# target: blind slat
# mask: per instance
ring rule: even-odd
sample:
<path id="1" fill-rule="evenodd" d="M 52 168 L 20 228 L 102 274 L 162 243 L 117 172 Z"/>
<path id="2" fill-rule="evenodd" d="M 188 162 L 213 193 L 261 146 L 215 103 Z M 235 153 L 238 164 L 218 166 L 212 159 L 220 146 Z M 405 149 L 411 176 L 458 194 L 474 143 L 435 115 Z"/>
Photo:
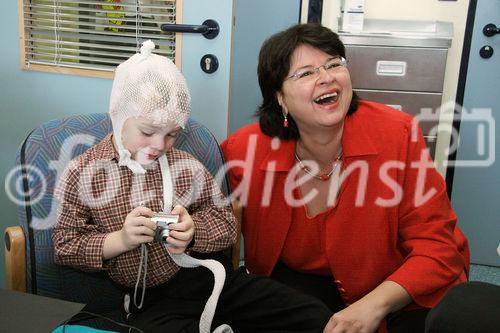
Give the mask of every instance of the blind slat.
<path id="1" fill-rule="evenodd" d="M 100 64 L 102 65 L 89 64 L 81 65 L 74 63 L 61 61 L 56 65 L 59 67 L 71 68 L 89 70 L 96 70 L 103 71 L 112 72 L 117 67 L 114 65 L 110 65 L 108 66 Z M 54 66 L 54 63 L 50 61 L 38 60 L 32 60 L 28 64 L 44 65 Z"/>
<path id="2" fill-rule="evenodd" d="M 62 45 L 72 46 L 77 48 L 80 47 L 88 47 L 101 50 L 117 50 L 135 53 L 137 49 L 134 42 L 129 44 L 135 46 L 115 45 L 111 45 L 91 43 L 76 42 L 64 41 L 58 41 Z M 27 48 L 37 48 L 37 45 L 53 44 L 56 43 L 55 41 L 46 39 L 35 39 L 31 38 L 27 41 L 37 44 L 28 45 L 27 44 Z M 155 50 L 155 53 L 160 54 L 166 54 L 173 55 L 171 45 L 160 45 L 161 46 L 166 46 L 166 49 L 160 48 Z M 154 44 L 159 45 L 158 42 Z"/>
<path id="3" fill-rule="evenodd" d="M 136 25 L 108 24 L 103 24 L 80 21 L 75 22 L 75 21 L 62 20 L 44 19 L 38 19 L 35 23 L 42 23 L 38 26 L 52 28 L 58 23 L 61 25 L 69 26 L 74 25 L 78 25 L 81 29 L 81 27 L 104 28 L 114 28 L 124 30 L 124 29 L 132 31 L 137 30 Z M 156 32 L 161 33 L 160 27 L 161 23 L 155 23 L 156 24 L 160 24 L 156 27 L 144 26 L 139 26 L 139 30 L 144 31 Z M 33 20 L 28 20 L 28 22 L 33 22 Z M 104 22 L 107 19 L 103 19 Z M 25 23 L 28 25 L 30 23 Z M 53 23 L 49 25 L 48 23 Z M 48 24 L 42 24 L 46 23 Z"/>
<path id="4" fill-rule="evenodd" d="M 117 37 L 128 37 L 135 38 L 137 33 L 116 32 L 108 31 L 104 31 L 84 29 L 60 27 L 56 29 L 60 32 L 72 32 L 85 34 L 92 35 L 106 35 L 108 36 L 107 40 L 112 41 Z M 175 38 L 166 34 L 165 35 L 159 34 L 148 34 L 143 32 L 139 32 L 138 36 L 143 38 L 154 39 L 160 39 L 165 40 Z M 39 33 L 42 31 L 48 31 L 54 33 L 54 27 L 47 27 L 39 26 L 25 25 L 29 28 L 32 28 L 33 34 Z M 80 36 L 85 36 L 84 34 Z"/>
<path id="5" fill-rule="evenodd" d="M 141 0 L 134 1 L 122 0 L 117 2 L 113 1 L 95 0 L 28 0 L 23 3 L 28 6 L 34 4 L 55 6 L 57 7 L 65 5 L 77 6 L 86 7 L 100 7 L 104 6 L 117 7 L 125 7 L 147 9 L 165 9 L 175 10 L 175 0 L 157 0 L 153 1 Z"/>
<path id="6" fill-rule="evenodd" d="M 128 50 L 119 49 L 111 51 L 102 51 L 102 49 L 93 47 L 89 45 L 85 45 L 78 48 L 73 48 L 63 47 L 59 48 L 59 54 L 64 54 L 79 53 L 87 55 L 91 54 L 94 55 L 107 57 L 128 58 L 134 54 L 136 50 Z M 48 45 L 41 45 L 37 46 L 27 47 L 27 49 L 30 52 L 44 51 L 53 54 L 54 48 Z M 157 49 L 154 53 L 161 54 L 166 54 L 171 55 L 171 52 L 165 50 L 161 50 Z"/>
<path id="7" fill-rule="evenodd" d="M 172 15 L 160 15 L 162 16 L 169 17 L 169 19 L 163 19 L 161 22 L 155 19 L 151 19 L 140 15 L 138 20 L 136 20 L 135 15 L 133 16 L 120 17 L 120 21 L 131 23 L 137 23 L 156 24 L 171 23 L 175 23 L 175 17 Z M 110 19 L 104 16 L 96 18 L 95 15 L 69 14 L 64 13 L 60 13 L 59 16 L 76 21 L 81 19 L 84 20 L 93 20 L 100 21 Z M 24 19 L 27 20 L 33 20 L 37 21 L 39 17 L 51 18 L 55 17 L 53 12 L 32 12 L 29 14 L 25 14 Z"/>
<path id="8" fill-rule="evenodd" d="M 87 56 L 92 55 L 107 57 L 119 58 L 123 58 L 127 59 L 136 52 L 104 52 L 92 50 L 92 47 L 84 48 L 86 47 L 80 48 L 71 48 L 59 47 L 59 54 L 67 55 L 78 54 L 83 54 Z M 50 52 L 55 49 L 52 47 L 40 46 L 34 47 L 28 47 L 29 52 L 37 53 L 38 52 L 54 54 Z"/>
<path id="9" fill-rule="evenodd" d="M 93 13 L 112 14 L 118 14 L 128 16 L 134 16 L 138 13 L 160 16 L 171 15 L 168 11 L 173 9 L 168 7 L 141 7 L 136 12 L 135 8 L 132 10 L 121 9 L 117 10 L 109 10 L 90 7 L 68 6 L 56 6 L 52 5 L 24 4 L 25 11 L 31 11 L 34 9 L 46 9 L 52 12 L 61 11 L 76 11 Z"/>
<path id="10" fill-rule="evenodd" d="M 111 59 L 113 58 L 97 57 L 80 56 L 75 56 L 67 54 L 63 54 L 55 55 L 51 53 L 37 52 L 36 53 L 28 51 L 27 54 L 29 55 L 42 56 L 48 58 L 56 58 L 59 60 L 54 60 L 55 63 L 57 63 L 63 59 L 71 59 L 78 60 L 80 65 L 82 65 L 82 61 L 92 62 L 92 63 L 115 64 L 117 65 L 123 62 L 123 60 Z"/>
<path id="11" fill-rule="evenodd" d="M 108 45 L 114 45 L 117 43 L 131 44 L 136 45 L 138 48 L 142 42 L 146 40 L 145 36 L 138 35 L 138 44 L 134 35 L 133 37 L 113 36 L 112 40 L 108 36 L 93 34 L 84 34 L 69 32 L 60 32 L 59 37 L 63 40 L 81 40 L 85 41 L 87 40 L 103 42 L 104 43 L 108 43 Z M 55 40 L 55 32 L 50 30 L 34 30 L 32 35 L 38 38 L 44 38 L 51 40 Z M 149 38 L 157 44 L 168 46 L 175 47 L 175 43 L 172 37 L 169 39 L 160 39 L 156 38 Z"/>
<path id="12" fill-rule="evenodd" d="M 105 4 L 114 4 L 114 1 L 108 0 L 24 0 L 29 2 L 38 3 L 68 3 L 75 4 L 73 3 L 88 4 L 98 5 Z M 138 0 L 139 3 L 143 5 L 163 3 L 169 3 L 174 4 L 176 0 Z M 122 4 L 130 5 L 134 6 L 137 1 L 135 0 L 118 0 Z"/>

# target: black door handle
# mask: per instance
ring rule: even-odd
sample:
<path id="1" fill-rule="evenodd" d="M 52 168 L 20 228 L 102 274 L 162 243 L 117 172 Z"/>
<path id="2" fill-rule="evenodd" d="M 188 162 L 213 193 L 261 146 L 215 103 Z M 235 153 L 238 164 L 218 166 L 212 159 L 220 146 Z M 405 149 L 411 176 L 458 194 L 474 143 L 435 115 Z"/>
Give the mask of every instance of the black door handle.
<path id="1" fill-rule="evenodd" d="M 203 22 L 202 25 L 197 25 L 175 24 L 161 24 L 161 30 L 167 32 L 173 32 L 194 33 L 200 33 L 208 39 L 213 39 L 218 35 L 219 31 L 219 27 L 218 23 L 214 20 L 208 19 Z"/>
<path id="2" fill-rule="evenodd" d="M 497 34 L 500 34 L 500 28 L 497 28 L 495 24 L 491 23 L 489 24 L 487 24 L 483 29 L 483 34 L 488 37 L 491 37 Z"/>

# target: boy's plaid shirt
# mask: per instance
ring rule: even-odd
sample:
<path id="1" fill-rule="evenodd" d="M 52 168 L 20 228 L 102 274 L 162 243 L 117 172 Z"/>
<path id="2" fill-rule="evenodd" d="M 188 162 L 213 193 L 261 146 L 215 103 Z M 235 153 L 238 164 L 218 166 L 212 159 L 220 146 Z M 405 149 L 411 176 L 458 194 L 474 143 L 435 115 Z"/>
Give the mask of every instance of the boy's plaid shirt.
<path id="1" fill-rule="evenodd" d="M 122 254 L 110 260 L 103 260 L 102 251 L 105 238 L 109 233 L 120 230 L 128 213 L 141 204 L 155 211 L 162 211 L 163 191 L 162 178 L 158 161 L 149 166 L 145 175 L 134 175 L 126 166 L 118 167 L 118 155 L 114 149 L 110 133 L 102 142 L 91 148 L 71 162 L 63 174 L 55 191 L 55 195 L 59 201 L 58 219 L 53 232 L 53 240 L 55 251 L 55 261 L 60 264 L 69 265 L 85 270 L 106 270 L 114 281 L 129 288 L 135 285 L 140 258 L 140 247 Z M 167 154 L 174 188 L 173 206 L 178 204 L 186 207 L 195 224 L 194 246 L 190 250 L 204 253 L 222 250 L 232 245 L 235 241 L 237 233 L 236 221 L 229 204 L 224 198 L 219 187 L 209 172 L 191 155 L 172 148 Z M 167 282 L 180 268 L 173 262 L 163 246 L 157 242 L 147 244 L 148 253 L 147 288 Z"/>

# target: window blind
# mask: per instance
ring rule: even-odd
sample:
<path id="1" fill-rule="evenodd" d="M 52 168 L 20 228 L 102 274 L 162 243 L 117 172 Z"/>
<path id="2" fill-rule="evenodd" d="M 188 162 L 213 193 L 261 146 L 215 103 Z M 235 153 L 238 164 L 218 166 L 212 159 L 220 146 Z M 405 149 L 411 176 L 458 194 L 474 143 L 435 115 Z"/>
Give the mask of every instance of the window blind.
<path id="1" fill-rule="evenodd" d="M 19 0 L 22 5 L 21 17 L 24 33 L 24 63 L 28 68 L 30 64 L 36 64 L 106 71 L 113 71 L 116 66 L 140 50 L 141 42 L 150 39 L 156 44 L 156 53 L 166 56 L 175 61 L 175 50 L 176 44 L 175 33 L 161 32 L 160 27 L 163 23 L 176 23 L 176 0 Z"/>

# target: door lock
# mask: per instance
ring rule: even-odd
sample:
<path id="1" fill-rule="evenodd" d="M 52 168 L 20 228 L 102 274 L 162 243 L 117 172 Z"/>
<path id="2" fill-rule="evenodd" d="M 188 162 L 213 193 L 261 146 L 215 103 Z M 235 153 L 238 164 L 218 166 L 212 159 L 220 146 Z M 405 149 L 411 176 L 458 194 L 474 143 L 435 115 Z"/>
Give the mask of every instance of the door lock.
<path id="1" fill-rule="evenodd" d="M 215 72 L 218 68 L 218 60 L 216 56 L 212 54 L 206 54 L 201 58 L 200 63 L 201 69 L 206 73 L 210 74 Z"/>
<path id="2" fill-rule="evenodd" d="M 486 45 L 482 47 L 479 52 L 480 56 L 485 59 L 491 58 L 494 52 L 494 50 L 490 45 Z"/>

